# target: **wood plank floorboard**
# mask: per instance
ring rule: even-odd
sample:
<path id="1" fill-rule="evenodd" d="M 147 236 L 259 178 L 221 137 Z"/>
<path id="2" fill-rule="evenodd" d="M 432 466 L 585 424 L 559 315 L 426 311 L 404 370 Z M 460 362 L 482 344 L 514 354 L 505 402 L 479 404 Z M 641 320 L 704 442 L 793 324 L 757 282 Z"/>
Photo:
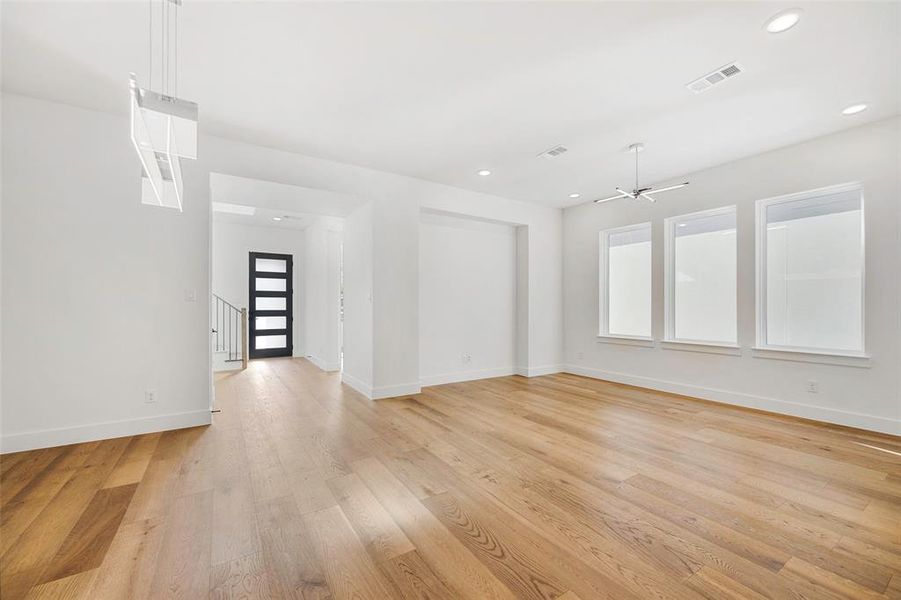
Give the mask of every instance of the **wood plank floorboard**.
<path id="1" fill-rule="evenodd" d="M 371 402 L 303 359 L 253 360 L 247 371 L 216 375 L 217 406 L 212 425 L 0 456 L 0 595 L 4 599 L 144 600 L 177 598 L 342 600 L 351 598 L 443 600 L 750 599 L 823 600 L 901 598 L 901 438 L 763 413 L 565 374 L 531 378 L 507 377 L 426 388 L 417 395 Z"/>

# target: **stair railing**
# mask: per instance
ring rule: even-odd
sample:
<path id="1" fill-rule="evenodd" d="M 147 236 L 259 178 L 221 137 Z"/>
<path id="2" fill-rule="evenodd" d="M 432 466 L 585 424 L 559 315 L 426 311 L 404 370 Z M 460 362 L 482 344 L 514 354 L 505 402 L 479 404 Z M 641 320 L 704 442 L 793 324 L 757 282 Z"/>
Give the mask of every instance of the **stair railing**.
<path id="1" fill-rule="evenodd" d="M 242 362 L 241 368 L 246 370 L 248 361 L 247 344 L 247 308 L 238 308 L 214 293 L 212 297 L 211 313 L 213 325 L 211 331 L 213 335 L 213 344 L 216 352 L 227 352 L 226 362 Z"/>

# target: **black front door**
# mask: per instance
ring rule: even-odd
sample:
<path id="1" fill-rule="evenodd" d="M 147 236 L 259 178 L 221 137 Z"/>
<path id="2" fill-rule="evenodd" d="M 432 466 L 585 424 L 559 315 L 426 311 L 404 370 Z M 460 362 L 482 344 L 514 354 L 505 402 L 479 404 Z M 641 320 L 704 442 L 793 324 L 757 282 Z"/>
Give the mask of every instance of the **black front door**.
<path id="1" fill-rule="evenodd" d="M 249 253 L 249 355 L 251 359 L 268 357 L 291 356 L 293 352 L 292 328 L 293 318 L 293 306 L 292 272 L 293 259 L 291 255 L 256 252 Z"/>

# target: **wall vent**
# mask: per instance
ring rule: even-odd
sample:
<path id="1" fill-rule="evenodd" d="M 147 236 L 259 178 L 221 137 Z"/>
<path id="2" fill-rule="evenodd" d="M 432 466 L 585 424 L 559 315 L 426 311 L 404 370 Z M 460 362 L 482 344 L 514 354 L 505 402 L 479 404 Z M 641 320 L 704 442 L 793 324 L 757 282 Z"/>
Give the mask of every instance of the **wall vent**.
<path id="1" fill-rule="evenodd" d="M 561 145 L 557 145 L 539 154 L 538 157 L 551 158 L 555 158 L 567 152 L 568 150 L 567 148 Z"/>
<path id="2" fill-rule="evenodd" d="M 744 68 L 738 63 L 733 62 L 722 67 L 691 82 L 685 85 L 687 88 L 696 94 L 701 93 L 743 72 Z"/>

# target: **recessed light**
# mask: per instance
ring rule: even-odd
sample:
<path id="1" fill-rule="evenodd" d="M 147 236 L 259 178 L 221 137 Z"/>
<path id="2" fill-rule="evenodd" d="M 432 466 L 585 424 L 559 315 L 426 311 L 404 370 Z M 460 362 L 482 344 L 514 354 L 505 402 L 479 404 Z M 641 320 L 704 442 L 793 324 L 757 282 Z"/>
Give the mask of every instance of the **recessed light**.
<path id="1" fill-rule="evenodd" d="M 863 103 L 858 103 L 849 106 L 842 110 L 842 114 L 847 115 L 853 115 L 861 112 L 867 109 L 867 104 Z"/>
<path id="2" fill-rule="evenodd" d="M 799 22 L 802 10 L 797 8 L 792 8 L 777 13 L 767 20 L 764 26 L 769 33 L 782 33 L 792 28 Z"/>
<path id="3" fill-rule="evenodd" d="M 274 216 L 276 217 L 272 217 L 272 220 L 277 221 L 281 221 L 282 219 L 282 217 Z"/>
<path id="4" fill-rule="evenodd" d="M 569 198 L 575 199 L 581 197 L 581 194 L 579 193 L 571 193 L 570 195 L 569 193 Z"/>
<path id="5" fill-rule="evenodd" d="M 478 175 L 483 177 L 488 176 L 491 174 L 491 171 L 486 169 L 483 169 L 478 171 Z"/>
<path id="6" fill-rule="evenodd" d="M 678 227 L 684 227 L 688 225 L 685 223 L 678 223 Z"/>

